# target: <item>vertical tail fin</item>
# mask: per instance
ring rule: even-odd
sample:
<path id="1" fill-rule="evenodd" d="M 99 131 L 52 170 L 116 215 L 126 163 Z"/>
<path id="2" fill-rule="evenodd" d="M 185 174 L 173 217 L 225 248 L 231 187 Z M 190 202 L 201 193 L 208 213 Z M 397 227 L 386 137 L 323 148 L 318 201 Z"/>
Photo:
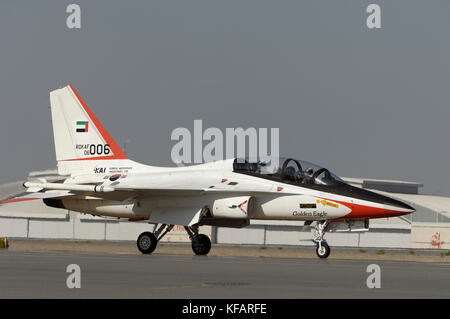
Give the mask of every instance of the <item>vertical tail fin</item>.
<path id="1" fill-rule="evenodd" d="M 70 84 L 69 86 L 50 92 L 50 98 L 54 138 L 56 154 L 56 159 L 58 162 L 58 170 L 60 174 L 72 174 L 75 169 L 80 171 L 80 167 L 93 165 L 80 165 L 80 161 L 125 160 L 127 157 L 86 104 Z"/>

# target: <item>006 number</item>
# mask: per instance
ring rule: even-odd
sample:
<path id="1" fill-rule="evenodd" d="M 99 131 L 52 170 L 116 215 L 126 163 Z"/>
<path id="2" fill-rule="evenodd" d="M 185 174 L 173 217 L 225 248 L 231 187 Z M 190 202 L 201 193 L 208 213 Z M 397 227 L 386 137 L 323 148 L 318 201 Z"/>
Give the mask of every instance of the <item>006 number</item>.
<path id="1" fill-rule="evenodd" d="M 111 150 L 109 144 L 104 144 L 106 145 L 100 144 L 91 144 L 89 147 L 89 155 L 107 155 L 111 154 Z"/>

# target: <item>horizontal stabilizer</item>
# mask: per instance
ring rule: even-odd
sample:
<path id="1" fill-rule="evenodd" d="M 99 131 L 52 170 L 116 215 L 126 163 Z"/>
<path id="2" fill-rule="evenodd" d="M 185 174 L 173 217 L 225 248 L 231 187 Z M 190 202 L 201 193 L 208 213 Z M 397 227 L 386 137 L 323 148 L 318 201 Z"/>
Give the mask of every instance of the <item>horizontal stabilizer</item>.
<path id="1" fill-rule="evenodd" d="M 70 191 L 49 191 L 47 192 L 39 192 L 27 194 L 23 196 L 20 196 L 1 201 L 0 204 L 8 204 L 12 203 L 25 201 L 30 200 L 42 199 L 51 198 L 59 198 L 73 196 L 76 194 L 71 194 Z"/>

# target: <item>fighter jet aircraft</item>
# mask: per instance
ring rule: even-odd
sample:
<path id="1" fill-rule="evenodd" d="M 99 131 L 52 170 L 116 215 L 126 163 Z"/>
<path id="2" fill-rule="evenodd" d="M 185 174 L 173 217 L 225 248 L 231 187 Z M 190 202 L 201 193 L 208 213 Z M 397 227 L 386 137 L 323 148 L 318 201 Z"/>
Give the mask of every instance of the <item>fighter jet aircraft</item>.
<path id="1" fill-rule="evenodd" d="M 137 239 L 137 248 L 144 254 L 151 254 L 165 234 L 176 225 L 183 225 L 191 240 L 193 252 L 198 255 L 206 255 L 210 251 L 211 243 L 207 235 L 199 234 L 199 226 L 206 225 L 241 228 L 249 225 L 250 220 L 282 220 L 303 221 L 315 229 L 313 239 L 318 257 L 327 258 L 330 253 L 330 248 L 323 236 L 327 230 L 369 229 L 369 219 L 398 216 L 414 212 L 414 208 L 400 201 L 349 185 L 327 169 L 311 163 L 291 158 L 277 159 L 278 165 L 268 165 L 267 161 L 251 161 L 244 159 L 232 159 L 184 167 L 160 167 L 144 165 L 130 160 L 113 139 L 73 87 L 69 85 L 51 92 L 50 97 L 54 139 L 58 172 L 62 177 L 61 181 L 51 183 L 44 180 L 31 180 L 23 184 L 29 193 L 22 198 L 42 199 L 46 205 L 98 216 L 125 218 L 132 220 L 144 220 L 158 224 L 153 232 L 143 232 Z"/>

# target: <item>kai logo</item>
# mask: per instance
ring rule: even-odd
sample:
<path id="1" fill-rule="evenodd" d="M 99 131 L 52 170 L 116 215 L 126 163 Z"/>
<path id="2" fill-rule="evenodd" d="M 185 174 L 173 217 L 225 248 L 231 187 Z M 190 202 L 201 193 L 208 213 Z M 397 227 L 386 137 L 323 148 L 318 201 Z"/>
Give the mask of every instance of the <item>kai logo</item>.
<path id="1" fill-rule="evenodd" d="M 77 121 L 76 124 L 76 131 L 77 133 L 84 132 L 88 132 L 88 123 L 90 122 L 86 121 Z"/>
<path id="2" fill-rule="evenodd" d="M 102 167 L 103 168 L 94 168 L 94 173 L 96 174 L 100 173 L 104 173 L 106 172 L 106 168 Z"/>

